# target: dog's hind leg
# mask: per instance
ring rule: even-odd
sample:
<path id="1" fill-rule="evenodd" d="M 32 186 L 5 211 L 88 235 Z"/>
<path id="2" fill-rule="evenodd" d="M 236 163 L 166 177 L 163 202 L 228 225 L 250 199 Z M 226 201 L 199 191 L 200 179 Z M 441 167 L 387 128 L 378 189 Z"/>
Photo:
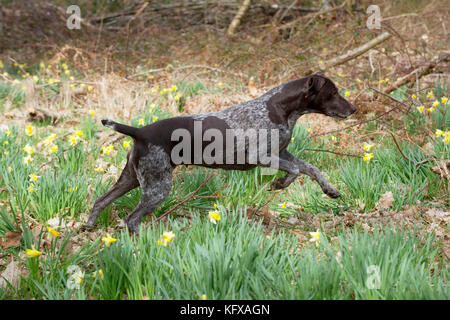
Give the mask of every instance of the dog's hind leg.
<path id="1" fill-rule="evenodd" d="M 127 225 L 130 232 L 135 233 L 139 232 L 139 226 L 143 218 L 154 211 L 160 203 L 164 201 L 170 193 L 172 185 L 172 176 L 173 168 L 171 164 L 169 155 L 157 147 L 151 146 L 150 145 L 148 154 L 139 160 L 139 166 L 135 168 L 138 180 L 141 187 L 142 194 L 140 202 L 137 206 L 125 219 Z"/>
<path id="2" fill-rule="evenodd" d="M 121 175 L 116 183 L 104 194 L 96 200 L 87 222 L 85 226 L 89 228 L 89 227 L 93 227 L 97 218 L 104 209 L 111 203 L 116 199 L 123 195 L 129 191 L 139 186 L 139 183 L 133 168 L 129 161 L 128 161 Z"/>

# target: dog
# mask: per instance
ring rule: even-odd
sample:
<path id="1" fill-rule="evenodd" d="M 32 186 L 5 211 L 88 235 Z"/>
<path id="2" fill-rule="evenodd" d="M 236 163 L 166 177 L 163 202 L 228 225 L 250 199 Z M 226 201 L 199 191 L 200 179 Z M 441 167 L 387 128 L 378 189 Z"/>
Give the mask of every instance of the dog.
<path id="1" fill-rule="evenodd" d="M 286 150 L 291 139 L 294 126 L 300 116 L 310 113 L 318 113 L 340 119 L 344 119 L 355 112 L 356 108 L 339 94 L 336 85 L 320 72 L 309 76 L 291 81 L 272 89 L 256 99 L 241 103 L 221 111 L 179 116 L 158 121 L 142 128 L 132 127 L 106 119 L 101 121 L 103 125 L 133 138 L 134 144 L 127 156 L 127 162 L 116 184 L 96 200 L 85 227 L 93 228 L 98 215 L 113 201 L 136 187 L 141 186 L 142 194 L 139 205 L 124 219 L 131 233 L 138 232 L 141 221 L 146 215 L 154 211 L 161 202 L 169 195 L 172 185 L 172 175 L 174 168 L 178 165 L 192 164 L 212 168 L 220 168 L 228 170 L 249 170 L 259 166 L 272 168 L 284 171 L 286 175 L 273 181 L 270 190 L 287 188 L 300 173 L 308 175 L 319 184 L 325 194 L 333 198 L 341 197 L 340 193 L 331 186 L 316 167 L 303 160 L 298 159 Z M 246 137 L 242 135 L 242 130 L 265 131 L 266 137 L 257 141 L 256 150 Z M 256 159 L 255 154 L 264 148 L 262 154 L 271 158 L 269 162 Z M 180 148 L 180 138 L 184 133 L 191 136 L 183 140 L 185 148 Z M 204 137 L 200 144 L 195 141 L 198 136 Z M 209 150 L 210 157 L 201 157 Z M 214 143 L 216 147 L 211 151 L 210 145 Z M 174 156 L 176 148 L 178 152 L 178 159 Z M 227 136 L 229 131 L 238 133 Z"/>

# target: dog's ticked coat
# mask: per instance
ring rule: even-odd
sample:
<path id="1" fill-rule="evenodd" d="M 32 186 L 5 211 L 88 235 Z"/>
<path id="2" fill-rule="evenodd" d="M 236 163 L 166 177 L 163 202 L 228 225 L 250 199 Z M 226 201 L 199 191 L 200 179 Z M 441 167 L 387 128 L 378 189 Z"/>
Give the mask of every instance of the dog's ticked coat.
<path id="1" fill-rule="evenodd" d="M 309 113 L 319 113 L 338 118 L 346 118 L 357 109 L 341 96 L 332 81 L 321 74 L 317 73 L 310 76 L 288 82 L 269 91 L 256 99 L 238 104 L 222 111 L 180 116 L 162 120 L 142 128 L 131 127 L 108 120 L 102 120 L 103 125 L 134 138 L 134 145 L 127 157 L 127 163 L 117 183 L 96 201 L 87 223 L 87 227 L 92 227 L 101 211 L 113 201 L 134 188 L 141 186 L 142 196 L 138 205 L 125 219 L 130 232 L 137 232 L 142 218 L 153 211 L 169 194 L 172 184 L 172 173 L 175 165 L 171 158 L 171 151 L 179 141 L 172 141 L 172 133 L 177 129 L 186 129 L 194 139 L 194 122 L 199 121 L 202 125 L 202 134 L 209 129 L 217 129 L 225 135 L 226 129 L 256 129 L 277 130 L 279 137 L 277 154 L 272 156 L 277 157 L 278 169 L 287 172 L 285 176 L 274 181 L 270 187 L 274 190 L 288 187 L 299 174 L 306 174 L 319 183 L 323 191 L 334 199 L 341 195 L 325 179 L 316 167 L 295 157 L 285 149 L 291 140 L 293 129 L 297 120 L 301 115 Z M 225 162 L 208 164 L 203 162 L 198 164 L 206 167 L 233 170 L 248 170 L 258 166 L 268 166 L 261 163 L 252 164 L 247 161 L 249 146 L 245 142 L 246 162 L 242 164 L 237 163 L 227 164 Z M 211 142 L 203 142 L 202 152 L 207 145 Z M 227 141 L 222 142 L 225 150 Z M 195 150 L 190 153 L 194 159 Z M 266 150 L 271 150 L 269 145 Z"/>

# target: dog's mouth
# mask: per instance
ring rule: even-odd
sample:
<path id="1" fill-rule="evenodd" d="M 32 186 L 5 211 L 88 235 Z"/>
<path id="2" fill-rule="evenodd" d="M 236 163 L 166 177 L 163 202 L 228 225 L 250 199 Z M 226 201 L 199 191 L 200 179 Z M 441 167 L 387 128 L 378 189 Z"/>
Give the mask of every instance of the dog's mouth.
<path id="1" fill-rule="evenodd" d="M 328 113 L 327 115 L 337 119 L 343 120 L 341 119 L 345 119 L 351 114 L 345 115 L 343 115 L 335 113 Z"/>

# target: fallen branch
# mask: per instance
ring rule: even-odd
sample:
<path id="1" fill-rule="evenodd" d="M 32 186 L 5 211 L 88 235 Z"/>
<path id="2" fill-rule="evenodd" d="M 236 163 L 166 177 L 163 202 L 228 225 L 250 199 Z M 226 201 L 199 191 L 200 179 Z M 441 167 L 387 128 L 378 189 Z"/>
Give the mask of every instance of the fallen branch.
<path id="1" fill-rule="evenodd" d="M 244 16 L 250 5 L 251 1 L 252 0 L 244 0 L 242 4 L 237 13 L 230 24 L 227 31 L 227 35 L 229 36 L 233 36 L 235 33 L 238 26 L 240 25 L 242 17 Z"/>
<path id="2" fill-rule="evenodd" d="M 303 150 L 311 151 L 322 152 L 330 153 L 342 156 L 347 156 L 361 158 L 363 157 L 359 155 L 350 154 L 335 152 L 330 150 L 316 149 L 311 149 L 307 148 Z"/>
<path id="3" fill-rule="evenodd" d="M 361 46 L 357 48 L 348 51 L 343 55 L 337 57 L 326 61 L 326 62 L 319 64 L 319 68 L 323 71 L 329 68 L 342 64 L 359 56 L 376 46 L 388 39 L 393 35 L 387 32 L 383 32 L 382 34 Z"/>
<path id="4" fill-rule="evenodd" d="M 411 86 L 419 79 L 425 75 L 429 74 L 437 65 L 443 62 L 450 61 L 450 54 L 444 55 L 446 56 L 436 58 L 428 62 L 424 65 L 414 70 L 408 74 L 400 78 L 390 86 L 384 90 L 384 93 L 389 93 L 395 90 L 409 82 Z"/>
<path id="5" fill-rule="evenodd" d="M 184 203 L 191 199 L 191 198 L 195 196 L 195 194 L 214 176 L 213 172 L 194 192 L 182 201 L 178 203 L 170 209 L 157 218 L 151 221 L 150 225 L 152 225 L 160 220 L 166 216 Z"/>

